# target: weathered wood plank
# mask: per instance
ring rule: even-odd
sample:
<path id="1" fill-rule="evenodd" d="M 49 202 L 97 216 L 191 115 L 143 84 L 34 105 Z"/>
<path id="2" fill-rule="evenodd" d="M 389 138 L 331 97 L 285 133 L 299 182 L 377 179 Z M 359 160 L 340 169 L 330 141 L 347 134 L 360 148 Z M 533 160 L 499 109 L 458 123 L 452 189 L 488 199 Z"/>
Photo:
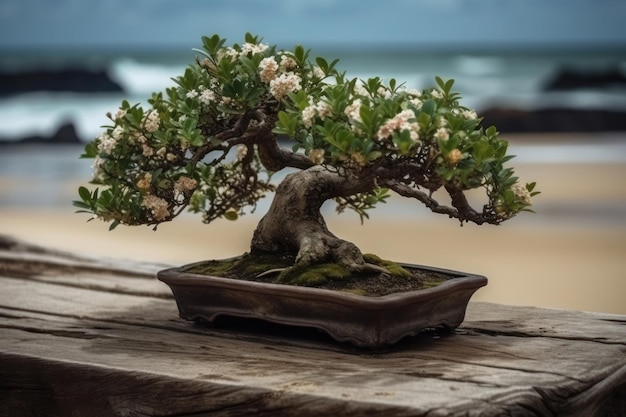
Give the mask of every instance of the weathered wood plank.
<path id="1" fill-rule="evenodd" d="M 244 322 L 242 332 L 196 325 L 178 319 L 175 303 L 154 276 L 157 266 L 122 266 L 25 246 L 0 245 L 0 415 L 57 415 L 125 415 L 438 415 L 442 416 L 559 415 L 588 415 L 608 398 L 615 409 L 622 407 L 626 388 L 626 317 L 621 316 L 471 303 L 465 324 L 453 335 L 428 333 L 405 341 L 398 346 L 385 352 L 365 352 L 332 342 L 313 331 L 297 331 L 280 326 L 255 331 L 256 322 Z"/>

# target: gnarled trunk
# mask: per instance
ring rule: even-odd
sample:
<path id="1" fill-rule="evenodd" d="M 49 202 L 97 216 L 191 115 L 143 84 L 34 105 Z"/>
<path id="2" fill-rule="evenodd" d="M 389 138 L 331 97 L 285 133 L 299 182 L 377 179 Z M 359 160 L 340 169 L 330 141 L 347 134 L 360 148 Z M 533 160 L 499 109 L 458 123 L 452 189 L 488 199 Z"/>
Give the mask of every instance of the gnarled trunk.
<path id="1" fill-rule="evenodd" d="M 296 265 L 307 265 L 322 261 L 335 261 L 354 271 L 381 269 L 365 263 L 361 252 L 354 244 L 338 238 L 329 231 L 319 209 L 326 200 L 342 196 L 346 196 L 371 190 L 375 185 L 374 180 L 352 177 L 348 174 L 343 175 L 320 166 L 314 166 L 308 169 L 289 174 L 278 187 L 272 203 L 267 213 L 260 221 L 254 233 L 251 245 L 252 252 L 285 252 L 296 254 Z"/>

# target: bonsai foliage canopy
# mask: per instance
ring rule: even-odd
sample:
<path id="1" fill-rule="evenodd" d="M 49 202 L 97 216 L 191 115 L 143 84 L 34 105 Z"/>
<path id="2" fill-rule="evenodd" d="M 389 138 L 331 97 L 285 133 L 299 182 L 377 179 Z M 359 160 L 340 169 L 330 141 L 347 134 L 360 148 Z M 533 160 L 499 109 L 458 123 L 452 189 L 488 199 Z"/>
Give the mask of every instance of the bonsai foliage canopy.
<path id="1" fill-rule="evenodd" d="M 353 209 L 363 219 L 392 192 L 418 201 L 431 210 L 465 222 L 498 224 L 530 208 L 535 184 L 520 184 L 512 169 L 505 164 L 513 157 L 507 154 L 507 142 L 499 137 L 496 127 L 483 127 L 476 112 L 460 104 L 460 95 L 452 90 L 453 80 L 435 79 L 435 86 L 419 91 L 407 89 L 393 80 L 349 78 L 336 68 L 337 60 L 330 62 L 320 57 L 311 60 L 309 51 L 299 45 L 289 52 L 264 43 L 259 37 L 246 33 L 244 43 L 229 45 L 217 35 L 202 38 L 202 49 L 196 49 L 197 57 L 165 92 L 152 93 L 148 107 L 123 101 L 115 114 L 108 114 L 111 122 L 96 139 L 86 145 L 84 157 L 94 158 L 93 188 L 80 187 L 77 208 L 111 224 L 111 230 L 118 225 L 153 225 L 173 220 L 185 210 L 201 214 L 206 224 L 221 217 L 233 220 L 256 207 L 258 200 L 274 192 L 273 203 L 253 234 L 251 251 L 269 252 L 287 251 L 298 255 L 295 262 L 305 265 L 331 257 L 358 271 L 366 265 L 357 247 L 332 235 L 318 210 L 326 200 L 335 199 L 338 211 Z M 465 193 L 474 189 L 484 190 L 482 208 L 473 208 Z M 277 187 L 272 181 L 272 174 L 286 169 L 288 173 Z"/>

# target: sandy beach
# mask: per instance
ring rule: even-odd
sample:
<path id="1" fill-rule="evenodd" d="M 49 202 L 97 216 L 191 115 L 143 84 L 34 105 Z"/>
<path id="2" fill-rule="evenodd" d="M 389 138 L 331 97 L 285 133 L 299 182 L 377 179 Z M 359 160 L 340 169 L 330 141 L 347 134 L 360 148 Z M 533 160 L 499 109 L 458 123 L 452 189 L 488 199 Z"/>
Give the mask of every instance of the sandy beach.
<path id="1" fill-rule="evenodd" d="M 489 277 L 489 285 L 478 292 L 473 299 L 498 303 L 626 314 L 626 215 L 626 187 L 621 182 L 626 176 L 626 164 L 615 162 L 525 163 L 515 163 L 517 174 L 524 180 L 536 180 L 542 193 L 536 200 L 536 214 L 522 214 L 498 227 L 467 225 L 460 227 L 458 223 L 443 216 L 431 214 L 419 204 L 397 197 L 371 214 L 371 219 L 361 226 L 358 216 L 350 213 L 336 215 L 330 205 L 326 211 L 327 222 L 334 233 L 357 244 L 361 249 L 393 260 L 442 267 L 481 274 Z M 34 243 L 97 257 L 140 260 L 175 265 L 206 259 L 234 256 L 246 251 L 254 228 L 262 213 L 248 215 L 235 222 L 222 220 L 203 226 L 198 216 L 186 215 L 171 223 L 161 225 L 156 233 L 145 227 L 121 227 L 110 233 L 107 225 L 97 221 L 86 223 L 88 216 L 73 213 L 74 209 L 68 204 L 55 206 L 29 206 L 0 205 L 0 234 L 9 235 Z M 74 200 L 76 187 L 88 179 L 79 178 L 58 185 L 59 200 Z M 0 192 L 6 194 L 22 186 L 14 179 L 0 176 Z"/>

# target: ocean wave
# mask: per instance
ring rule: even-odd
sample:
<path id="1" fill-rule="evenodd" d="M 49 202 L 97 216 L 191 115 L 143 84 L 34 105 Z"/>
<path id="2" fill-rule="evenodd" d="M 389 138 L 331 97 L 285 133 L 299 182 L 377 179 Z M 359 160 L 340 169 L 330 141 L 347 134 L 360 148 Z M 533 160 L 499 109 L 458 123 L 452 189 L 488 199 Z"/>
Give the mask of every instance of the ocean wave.
<path id="1" fill-rule="evenodd" d="M 350 77 L 368 78 L 378 76 L 387 81 L 394 78 L 408 88 L 426 88 L 434 85 L 434 75 L 456 79 L 455 90 L 461 92 L 464 105 L 479 111 L 496 107 L 514 108 L 527 111 L 548 108 L 558 108 L 626 110 L 626 92 L 623 88 L 585 89 L 566 91 L 543 91 L 543 86 L 548 76 L 561 67 L 564 61 L 560 58 L 546 55 L 530 58 L 513 54 L 489 55 L 449 54 L 429 55 L 409 53 L 394 55 L 371 52 L 360 54 L 356 53 L 342 60 L 339 66 Z M 145 105 L 152 92 L 164 90 L 174 84 L 171 78 L 181 75 L 190 59 L 170 56 L 152 56 L 148 59 L 126 54 L 119 54 L 105 62 L 99 62 L 107 68 L 109 76 L 124 89 L 124 93 L 32 93 L 0 98 L 0 139 L 14 139 L 33 134 L 52 134 L 62 123 L 73 122 L 79 135 L 86 140 L 96 137 L 101 127 L 110 121 L 104 116 L 108 112 L 115 112 L 123 99 Z M 619 57 L 588 57 L 583 54 L 575 59 L 600 66 L 609 62 L 626 62 Z"/>
<path id="2" fill-rule="evenodd" d="M 100 126 L 108 124 L 110 120 L 106 118 L 106 112 L 115 112 L 125 95 L 121 94 L 100 94 L 90 95 L 70 93 L 31 93 L 0 101 L 0 138 L 6 140 L 14 140 L 25 136 L 34 135 L 48 136 L 57 130 L 61 124 L 70 122 L 74 124 L 78 135 L 86 140 L 93 138 L 101 131 Z"/>
<path id="3" fill-rule="evenodd" d="M 124 91 L 131 95 L 143 95 L 148 96 L 155 91 L 162 91 L 175 84 L 171 79 L 184 73 L 185 65 L 173 64 L 169 65 L 163 64 L 144 63 L 131 59 L 122 59 L 112 63 L 109 69 L 109 76 L 123 87 Z"/>
<path id="4" fill-rule="evenodd" d="M 455 67 L 455 71 L 472 76 L 489 76 L 500 75 L 505 71 L 506 65 L 505 61 L 503 59 L 493 56 L 479 56 L 461 55 L 455 59 L 454 63 Z"/>

